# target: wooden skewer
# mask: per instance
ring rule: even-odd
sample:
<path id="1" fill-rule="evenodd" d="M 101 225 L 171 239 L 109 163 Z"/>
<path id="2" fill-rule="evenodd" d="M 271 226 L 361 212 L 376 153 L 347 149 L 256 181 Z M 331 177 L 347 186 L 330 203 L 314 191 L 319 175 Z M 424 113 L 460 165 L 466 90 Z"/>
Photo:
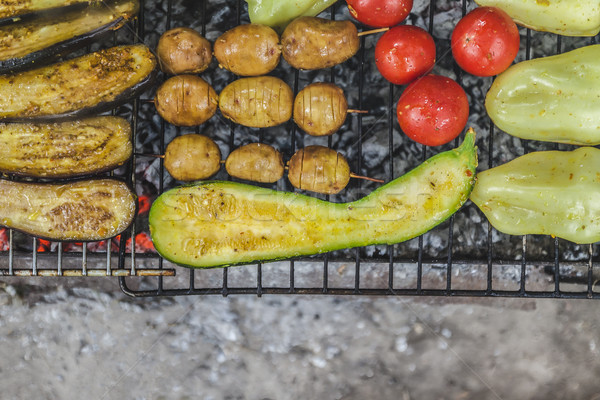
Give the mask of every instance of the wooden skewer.
<path id="1" fill-rule="evenodd" d="M 384 183 L 385 181 L 381 179 L 373 178 L 359 175 L 352 173 L 350 173 L 350 177 L 360 179 L 371 181 L 379 183 Z"/>
<path id="2" fill-rule="evenodd" d="M 379 183 L 385 183 L 385 181 L 381 179 L 373 178 L 356 174 L 351 172 L 350 175 L 351 178 L 361 179 Z M 156 158 L 160 158 L 164 159 L 165 155 L 154 154 L 134 153 L 134 155 L 139 156 L 151 157 Z M 221 164 L 225 164 L 226 160 L 221 160 L 220 162 Z M 287 165 L 283 169 L 288 170 L 289 169 Z"/>
<path id="3" fill-rule="evenodd" d="M 355 174 L 351 172 L 349 175 L 352 178 L 361 179 L 375 182 L 380 183 L 385 183 L 385 181 L 380 179 L 363 176 Z M 286 170 L 289 170 L 289 167 L 287 165 L 283 168 Z"/>
<path id="4" fill-rule="evenodd" d="M 364 114 L 368 114 L 369 111 L 365 110 L 351 109 L 347 109 L 347 113 Z M 147 99 L 142 101 L 145 103 L 148 104 L 155 104 L 155 103 L 154 99 Z M 384 29 L 390 29 L 388 28 L 381 28 Z"/>
<path id="5" fill-rule="evenodd" d="M 348 109 L 347 112 L 348 113 L 366 114 L 368 114 L 368 111 L 366 110 L 349 109 Z"/>
<path id="6" fill-rule="evenodd" d="M 140 157 L 138 156 L 145 157 L 158 158 L 165 159 L 165 155 L 153 154 L 135 153 L 134 154 L 134 155 Z M 224 160 L 220 160 L 220 164 L 224 164 L 227 162 Z"/>
<path id="7" fill-rule="evenodd" d="M 387 27 L 384 27 L 386 28 L 382 28 L 376 29 L 360 32 L 358 34 L 359 37 L 371 34 L 373 34 L 387 31 L 391 28 Z"/>
<path id="8" fill-rule="evenodd" d="M 134 153 L 135 156 L 158 158 L 160 158 L 164 159 L 165 157 L 165 155 L 153 154 L 137 153 Z"/>

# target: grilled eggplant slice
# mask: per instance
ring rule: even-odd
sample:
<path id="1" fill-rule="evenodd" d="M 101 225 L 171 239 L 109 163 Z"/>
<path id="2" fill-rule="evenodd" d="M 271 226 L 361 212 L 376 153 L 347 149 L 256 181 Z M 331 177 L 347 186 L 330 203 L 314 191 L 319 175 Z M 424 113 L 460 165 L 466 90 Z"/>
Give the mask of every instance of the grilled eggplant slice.
<path id="1" fill-rule="evenodd" d="M 114 0 L 110 2 L 95 4 L 81 10 L 75 10 L 57 15 L 44 16 L 30 21 L 18 22 L 10 25 L 0 26 L 0 73 L 13 72 L 27 67 L 33 63 L 46 62 L 57 56 L 65 54 L 92 42 L 102 35 L 119 28 L 129 19 L 137 14 L 139 7 L 138 0 Z"/>
<path id="2" fill-rule="evenodd" d="M 65 241 L 96 241 L 111 238 L 124 231 L 132 222 L 136 215 L 137 207 L 136 196 L 124 182 L 112 179 L 96 179 L 66 183 L 35 183 L 0 180 L 0 225 L 50 240 Z"/>
<path id="3" fill-rule="evenodd" d="M 41 178 L 62 178 L 93 174 L 113 169 L 125 163 L 132 155 L 131 128 L 128 121 L 120 117 L 102 116 L 79 120 L 50 123 L 0 123 L 0 172 L 13 175 Z"/>
<path id="4" fill-rule="evenodd" d="M 75 8 L 82 6 L 88 3 L 98 3 L 102 0 L 2 0 L 0 3 L 0 21 L 11 19 L 22 18 L 22 17 L 52 10 Z"/>
<path id="5" fill-rule="evenodd" d="M 36 119 L 43 120 L 51 120 L 76 117 L 110 109 L 127 101 L 146 87 L 154 78 L 156 67 L 156 60 L 150 49 L 143 45 L 129 45 L 114 47 L 85 55 L 74 59 L 31 70 L 13 74 L 0 76 L 0 120 L 6 122 Z"/>

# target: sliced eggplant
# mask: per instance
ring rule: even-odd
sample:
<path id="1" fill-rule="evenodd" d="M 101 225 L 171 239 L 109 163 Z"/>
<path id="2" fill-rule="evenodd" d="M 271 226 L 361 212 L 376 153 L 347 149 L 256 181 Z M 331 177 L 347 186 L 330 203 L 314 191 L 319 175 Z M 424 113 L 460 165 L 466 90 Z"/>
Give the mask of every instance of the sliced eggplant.
<path id="1" fill-rule="evenodd" d="M 98 3 L 102 0 L 2 0 L 0 3 L 0 23 L 5 20 L 21 18 L 25 16 L 33 15 L 51 10 L 55 10 L 75 8 L 83 6 L 89 3 Z"/>
<path id="2" fill-rule="evenodd" d="M 64 118 L 71 118 L 107 110 L 125 102 L 145 88 L 154 78 L 156 67 L 156 60 L 149 48 L 143 45 L 127 45 L 114 47 L 85 55 L 80 57 L 43 67 L 14 74 L 0 76 L 0 120 L 14 122 L 34 119 L 43 120 L 54 120 Z"/>
<path id="3" fill-rule="evenodd" d="M 120 117 L 102 116 L 79 120 L 50 123 L 0 123 L 0 172 L 7 174 L 40 178 L 62 178 L 93 174 L 113 169 L 125 163 L 130 157 L 132 153 L 131 131 L 130 122 Z"/>
<path id="4" fill-rule="evenodd" d="M 0 225 L 50 240 L 65 241 L 96 241 L 111 238 L 123 232 L 132 222 L 136 215 L 137 207 L 136 196 L 124 182 L 113 179 L 95 179 L 66 183 L 35 183 L 0 180 Z"/>
<path id="5" fill-rule="evenodd" d="M 119 28 L 129 19 L 136 15 L 139 9 L 139 0 L 114 0 L 110 2 L 94 4 L 80 10 L 78 9 L 56 15 L 52 14 L 31 20 L 0 26 L 0 72 L 4 73 L 26 68 L 33 63 L 50 60 L 56 56 L 65 54 L 90 43 L 106 33 Z"/>

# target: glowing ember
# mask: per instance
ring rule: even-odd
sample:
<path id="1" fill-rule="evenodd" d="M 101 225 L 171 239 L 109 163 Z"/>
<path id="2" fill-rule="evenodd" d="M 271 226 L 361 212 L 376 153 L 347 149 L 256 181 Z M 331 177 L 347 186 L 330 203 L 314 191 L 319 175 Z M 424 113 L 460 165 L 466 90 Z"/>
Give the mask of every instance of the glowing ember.
<path id="1" fill-rule="evenodd" d="M 51 251 L 51 242 L 47 240 L 41 239 L 38 240 L 38 245 L 37 250 L 38 252 L 42 252 Z"/>
<path id="2" fill-rule="evenodd" d="M 149 235 L 145 232 L 141 232 L 135 236 L 135 253 L 141 253 L 156 252 L 154 247 L 151 239 Z M 131 252 L 131 238 L 127 240 L 126 249 L 127 252 Z"/>
<path id="3" fill-rule="evenodd" d="M 0 228 L 0 251 L 8 251 L 9 249 L 9 237 L 8 230 L 5 228 Z"/>
<path id="4" fill-rule="evenodd" d="M 151 201 L 149 197 L 143 195 L 138 198 L 138 214 L 142 214 L 148 212 L 150 209 L 151 205 Z"/>

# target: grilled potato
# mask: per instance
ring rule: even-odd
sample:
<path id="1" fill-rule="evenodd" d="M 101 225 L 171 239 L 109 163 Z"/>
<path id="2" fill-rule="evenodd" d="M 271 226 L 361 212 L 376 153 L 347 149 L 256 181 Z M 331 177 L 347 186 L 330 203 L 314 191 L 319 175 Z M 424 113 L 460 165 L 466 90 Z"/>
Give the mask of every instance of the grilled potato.
<path id="1" fill-rule="evenodd" d="M 278 78 L 270 76 L 260 76 L 262 77 L 241 78 L 226 86 L 219 95 L 219 105 L 222 115 L 240 125 L 259 128 L 279 125 L 289 120 L 292 116 L 293 92 L 285 82 Z"/>
<path id="2" fill-rule="evenodd" d="M 157 90 L 154 101 L 157 111 L 166 121 L 178 126 L 192 126 L 199 125 L 205 122 L 215 114 L 218 104 L 218 96 L 212 87 L 203 79 L 194 75 L 179 75 L 168 79 Z"/>
<path id="3" fill-rule="evenodd" d="M 269 183 L 275 182 L 283 176 L 284 172 L 284 163 L 281 153 L 271 146 L 266 144 L 258 143 L 252 143 L 235 149 L 227 158 L 225 165 L 227 171 L 230 175 L 238 178 L 256 182 Z"/>
<path id="4" fill-rule="evenodd" d="M 236 27 L 226 32 L 215 41 L 214 48 L 214 54 L 220 66 L 240 76 L 257 76 L 264 75 L 272 71 L 278 65 L 281 54 L 281 50 L 279 42 L 279 35 L 271 28 L 265 25 L 257 24 L 244 24 Z"/>
<path id="5" fill-rule="evenodd" d="M 302 130 L 311 135 L 316 136 L 324 136 L 333 134 L 344 124 L 348 110 L 348 105 L 343 90 L 334 84 L 318 82 L 307 86 L 299 92 L 294 101 L 293 118 L 296 123 Z"/>
<path id="6" fill-rule="evenodd" d="M 190 73 L 188 74 L 200 73 L 207 69 L 211 62 L 212 58 L 212 52 L 210 42 L 193 29 L 184 27 L 179 27 L 166 31 L 160 38 L 157 47 L 157 55 L 161 69 L 165 73 L 176 75 Z"/>
<path id="7" fill-rule="evenodd" d="M 295 188 L 326 194 L 334 194 L 338 193 L 346 187 L 350 179 L 350 168 L 344 156 L 340 153 L 332 149 L 326 147 L 314 145 L 303 148 L 296 152 L 289 161 L 288 166 L 288 178 L 290 182 Z"/>
<path id="8" fill-rule="evenodd" d="M 209 178 L 220 170 L 221 154 L 219 147 L 213 140 L 206 136 L 197 134 L 188 134 L 179 136 L 170 142 L 165 151 L 164 166 L 174 179 L 182 181 L 191 181 Z"/>
<path id="9" fill-rule="evenodd" d="M 294 68 L 306 70 L 312 70 L 326 68 L 339 64 L 354 56 L 360 47 L 360 43 L 356 27 L 351 21 L 336 21 L 315 17 L 299 17 L 290 23 L 284 31 L 281 37 L 282 51 L 283 58 Z"/>

